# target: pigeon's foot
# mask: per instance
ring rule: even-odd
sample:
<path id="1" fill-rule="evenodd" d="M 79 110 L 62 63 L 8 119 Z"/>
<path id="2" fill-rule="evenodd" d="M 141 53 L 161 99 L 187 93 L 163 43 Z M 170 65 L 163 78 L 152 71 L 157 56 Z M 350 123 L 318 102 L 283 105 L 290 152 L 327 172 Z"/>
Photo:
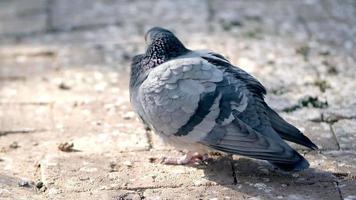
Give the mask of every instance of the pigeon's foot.
<path id="1" fill-rule="evenodd" d="M 180 157 L 164 157 L 162 162 L 163 164 L 174 165 L 183 165 L 194 164 L 192 165 L 206 164 L 206 162 L 209 158 L 208 154 L 204 154 L 202 155 L 198 153 L 190 152 L 189 152 L 184 155 Z"/>

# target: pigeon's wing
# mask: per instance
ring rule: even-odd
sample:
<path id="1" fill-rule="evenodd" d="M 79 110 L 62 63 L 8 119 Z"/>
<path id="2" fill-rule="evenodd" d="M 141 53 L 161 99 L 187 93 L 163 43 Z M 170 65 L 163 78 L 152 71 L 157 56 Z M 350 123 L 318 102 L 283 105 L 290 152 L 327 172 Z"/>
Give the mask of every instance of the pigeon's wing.
<path id="1" fill-rule="evenodd" d="M 308 163 L 304 158 L 281 139 L 281 138 L 290 140 L 309 147 L 313 147 L 314 144 L 297 129 L 285 121 L 266 104 L 264 100 L 264 96 L 266 93 L 264 86 L 252 76 L 239 68 L 233 66 L 222 56 L 211 52 L 202 55 L 203 59 L 216 66 L 223 69 L 234 78 L 243 82 L 245 91 L 244 92 L 248 98 L 248 103 L 245 110 L 242 112 L 234 115 L 235 119 L 232 126 L 225 128 L 231 130 L 232 128 L 241 127 L 240 134 L 252 137 L 256 134 L 263 135 L 262 140 L 266 140 L 265 145 L 269 146 L 270 150 L 274 148 L 274 150 L 268 153 L 270 157 L 262 154 L 254 155 L 257 152 L 238 152 L 239 149 L 233 149 L 232 146 L 225 146 L 231 141 L 226 141 L 226 139 L 234 141 L 240 139 L 232 139 L 231 135 L 226 138 L 222 137 L 221 140 L 223 145 L 219 144 L 212 144 L 217 149 L 225 149 L 225 151 L 233 152 L 257 158 L 268 160 L 279 167 L 288 170 L 298 170 L 306 168 L 310 165 Z M 242 137 L 235 131 L 231 131 L 235 137 Z M 224 128 L 220 126 L 217 130 L 224 132 Z M 215 138 L 214 141 L 220 141 Z M 225 133 L 229 134 L 229 130 Z M 279 152 L 277 149 L 283 150 Z M 218 133 L 214 135 L 217 137 Z"/>
<path id="2" fill-rule="evenodd" d="M 270 123 L 263 114 L 259 107 L 261 103 L 248 88 L 247 84 L 242 80 L 236 78 L 234 74 L 201 58 L 183 58 L 165 63 L 152 70 L 146 81 L 142 85 L 140 91 L 140 97 L 147 119 L 154 127 L 158 131 L 169 136 L 179 137 L 189 142 L 198 142 L 218 150 L 229 153 L 244 155 L 256 158 L 268 160 L 282 168 L 287 169 L 299 169 L 307 167 L 308 163 L 295 151 L 288 146 L 271 127 Z M 264 127 L 263 132 L 256 129 Z"/>
<path id="3" fill-rule="evenodd" d="M 217 83 L 223 81 L 223 72 L 207 62 L 199 58 L 183 58 L 170 61 L 160 65 L 153 69 L 141 86 L 139 92 L 139 97 L 144 113 L 144 119 L 153 126 L 155 130 L 168 136 L 177 135 L 186 135 L 195 128 L 201 127 L 201 132 L 208 132 L 211 125 L 206 123 L 206 121 L 213 121 L 219 113 L 218 108 L 214 107 L 219 99 L 219 94 L 216 90 Z M 194 114 L 198 112 L 198 116 Z"/>
<path id="4" fill-rule="evenodd" d="M 293 170 L 297 171 L 308 168 L 309 164 L 300 154 L 286 144 L 283 140 L 272 137 L 267 137 L 253 129 L 237 117 L 230 124 L 224 125 L 217 124 L 202 142 L 203 143 L 213 148 L 227 153 L 236 154 L 247 156 L 254 158 L 266 160 L 280 168 L 288 171 Z M 268 130 L 273 134 L 273 130 Z"/>
<path id="5" fill-rule="evenodd" d="M 147 130 L 148 129 L 150 128 L 149 124 L 146 122 L 143 116 L 142 111 L 141 105 L 138 99 L 137 98 L 138 94 L 137 96 L 139 86 L 142 82 L 143 77 L 141 76 L 145 75 L 141 73 L 142 65 L 142 60 L 144 57 L 143 53 L 138 55 L 134 56 L 132 60 L 131 66 L 129 90 L 130 94 L 130 101 L 139 118 L 142 122 Z"/>
<path id="6" fill-rule="evenodd" d="M 308 138 L 299 130 L 295 127 L 287 122 L 282 118 L 264 102 L 264 95 L 266 94 L 266 90 L 262 84 L 252 76 L 239 68 L 233 66 L 222 56 L 218 54 L 212 52 L 208 52 L 201 56 L 210 63 L 224 68 L 225 70 L 234 75 L 234 77 L 238 79 L 243 81 L 246 85 L 246 87 L 253 96 L 254 99 L 259 102 L 260 106 L 253 107 L 258 110 L 257 111 L 265 116 L 268 121 L 270 121 L 272 128 L 284 139 L 307 147 L 313 149 L 319 148 Z M 262 126 L 259 127 L 254 125 L 254 122 L 256 122 L 256 119 L 252 119 L 245 121 L 248 125 L 252 126 L 259 131 L 262 131 L 266 128 Z"/>

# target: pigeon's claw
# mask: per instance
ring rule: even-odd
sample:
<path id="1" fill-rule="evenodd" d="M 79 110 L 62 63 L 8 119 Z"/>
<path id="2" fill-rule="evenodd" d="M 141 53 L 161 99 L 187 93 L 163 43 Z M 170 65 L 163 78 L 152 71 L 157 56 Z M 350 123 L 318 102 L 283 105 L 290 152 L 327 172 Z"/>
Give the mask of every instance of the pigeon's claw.
<path id="1" fill-rule="evenodd" d="M 202 154 L 191 152 L 189 152 L 184 155 L 180 157 L 164 157 L 162 161 L 163 164 L 172 165 L 195 165 L 206 164 L 206 163 L 209 158 L 210 157 L 206 154 L 200 155 Z"/>

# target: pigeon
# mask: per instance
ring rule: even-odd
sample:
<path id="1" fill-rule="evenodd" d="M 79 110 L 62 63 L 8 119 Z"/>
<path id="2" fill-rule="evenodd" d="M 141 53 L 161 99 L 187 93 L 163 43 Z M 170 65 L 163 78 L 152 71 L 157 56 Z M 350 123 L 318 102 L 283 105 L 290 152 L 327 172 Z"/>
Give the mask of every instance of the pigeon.
<path id="1" fill-rule="evenodd" d="M 251 75 L 230 63 L 226 58 L 219 54 L 211 51 L 194 51 L 186 48 L 180 40 L 170 31 L 160 27 L 154 27 L 147 31 L 145 38 L 147 48 L 145 53 L 134 56 L 132 60 L 129 85 L 131 105 L 145 125 L 149 127 L 166 142 L 180 149 L 188 150 L 187 156 L 175 160 L 176 164 L 185 164 L 207 152 L 219 152 L 229 155 L 235 154 L 267 161 L 278 168 L 285 171 L 299 171 L 309 168 L 309 163 L 305 158 L 287 144 L 284 140 L 290 141 L 314 150 L 319 148 L 300 131 L 280 117 L 278 113 L 271 109 L 264 100 L 266 93 L 265 87 Z M 168 159 L 168 163 L 173 161 Z"/>

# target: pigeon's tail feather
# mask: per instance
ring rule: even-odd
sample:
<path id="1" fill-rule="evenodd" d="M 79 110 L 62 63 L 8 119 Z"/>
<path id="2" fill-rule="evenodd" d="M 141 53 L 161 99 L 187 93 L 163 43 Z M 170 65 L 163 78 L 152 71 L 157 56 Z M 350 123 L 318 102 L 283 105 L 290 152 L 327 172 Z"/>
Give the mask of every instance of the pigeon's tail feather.
<path id="1" fill-rule="evenodd" d="M 273 110 L 266 105 L 267 114 L 270 120 L 272 126 L 275 131 L 284 139 L 304 146 L 314 150 L 318 149 L 318 148 L 314 143 L 295 127 L 287 122 L 283 119 Z"/>
<path id="2" fill-rule="evenodd" d="M 296 151 L 297 157 L 298 155 L 298 160 L 294 162 L 287 163 L 277 162 L 271 162 L 270 160 L 270 163 L 282 170 L 285 171 L 301 171 L 305 169 L 309 168 L 309 162 L 302 156 L 298 153 Z"/>

